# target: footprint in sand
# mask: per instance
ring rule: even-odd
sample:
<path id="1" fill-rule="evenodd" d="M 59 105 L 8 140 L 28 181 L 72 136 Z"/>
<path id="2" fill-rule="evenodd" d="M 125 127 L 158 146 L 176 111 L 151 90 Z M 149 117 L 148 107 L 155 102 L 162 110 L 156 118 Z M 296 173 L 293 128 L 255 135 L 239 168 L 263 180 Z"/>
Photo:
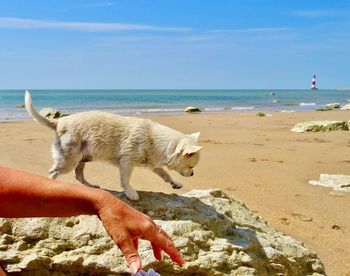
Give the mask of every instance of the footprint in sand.
<path id="1" fill-rule="evenodd" d="M 291 224 L 290 223 L 288 219 L 288 218 L 283 217 L 278 220 L 280 220 L 282 224 L 287 225 Z"/>
<path id="2" fill-rule="evenodd" d="M 335 230 L 339 230 L 342 228 L 338 225 L 334 224 L 334 226 L 333 224 L 331 228 Z"/>
<path id="3" fill-rule="evenodd" d="M 310 222 L 314 219 L 311 217 L 303 214 L 295 213 L 290 214 L 295 218 L 305 222 Z"/>

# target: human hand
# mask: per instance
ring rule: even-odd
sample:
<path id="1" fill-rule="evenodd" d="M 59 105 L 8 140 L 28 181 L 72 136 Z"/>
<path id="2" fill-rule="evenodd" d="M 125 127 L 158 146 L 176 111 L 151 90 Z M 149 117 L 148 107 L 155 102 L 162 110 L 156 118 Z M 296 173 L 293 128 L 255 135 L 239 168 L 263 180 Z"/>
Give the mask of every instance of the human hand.
<path id="1" fill-rule="evenodd" d="M 102 222 L 107 232 L 121 250 L 132 272 L 135 273 L 141 270 L 142 266 L 140 258 L 138 254 L 138 239 L 140 238 L 150 240 L 154 255 L 157 260 L 162 260 L 162 255 L 161 251 L 164 250 L 170 257 L 173 261 L 180 265 L 185 263 L 168 234 L 157 225 L 151 218 L 140 212 L 118 199 L 108 192 L 101 190 L 100 198 L 97 207 L 98 215 Z"/>

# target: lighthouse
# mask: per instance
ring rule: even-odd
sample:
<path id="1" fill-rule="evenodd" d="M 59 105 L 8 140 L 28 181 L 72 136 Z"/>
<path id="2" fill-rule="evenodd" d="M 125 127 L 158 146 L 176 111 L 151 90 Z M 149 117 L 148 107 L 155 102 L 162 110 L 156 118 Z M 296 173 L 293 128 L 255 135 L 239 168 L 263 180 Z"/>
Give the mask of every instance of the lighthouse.
<path id="1" fill-rule="evenodd" d="M 311 90 L 318 90 L 318 88 L 316 86 L 316 75 L 313 75 L 312 81 Z"/>

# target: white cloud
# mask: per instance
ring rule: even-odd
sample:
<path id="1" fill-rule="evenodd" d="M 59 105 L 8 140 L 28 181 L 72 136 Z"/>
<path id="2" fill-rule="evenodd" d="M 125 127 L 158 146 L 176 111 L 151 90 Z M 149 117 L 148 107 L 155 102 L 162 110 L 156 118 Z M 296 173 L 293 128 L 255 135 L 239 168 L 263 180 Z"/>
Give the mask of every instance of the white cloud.
<path id="1" fill-rule="evenodd" d="M 345 10 L 298 10 L 300 11 L 295 11 L 291 13 L 295 16 L 304 17 L 315 18 L 326 17 L 330 17 L 349 16 L 350 14 L 350 12 Z"/>
<path id="2" fill-rule="evenodd" d="M 188 28 L 164 27 L 150 25 L 135 24 L 113 23 L 87 22 L 79 22 L 59 21 L 43 20 L 29 19 L 9 17 L 0 17 L 0 28 L 27 29 L 50 29 L 71 30 L 75 31 L 96 32 L 105 32 L 128 31 L 152 31 L 175 32 L 186 32 L 191 30 Z"/>
<path id="3" fill-rule="evenodd" d="M 237 29 L 218 29 L 210 31 L 213 33 L 261 33 L 272 32 L 276 32 L 285 31 L 289 29 L 290 28 L 282 27 L 279 27 L 275 28 L 255 28 Z"/>
<path id="4" fill-rule="evenodd" d="M 84 8 L 97 8 L 110 7 L 115 5 L 115 3 L 113 2 L 101 2 L 99 3 L 93 3 L 84 5 Z"/>

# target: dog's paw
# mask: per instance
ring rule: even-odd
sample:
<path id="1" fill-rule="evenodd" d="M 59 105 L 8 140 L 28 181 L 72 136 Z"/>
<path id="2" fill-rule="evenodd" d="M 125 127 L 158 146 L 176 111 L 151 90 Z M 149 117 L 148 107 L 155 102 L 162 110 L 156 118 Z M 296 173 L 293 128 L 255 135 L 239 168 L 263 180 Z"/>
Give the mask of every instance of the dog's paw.
<path id="1" fill-rule="evenodd" d="M 136 191 L 130 187 L 128 187 L 128 188 L 124 190 L 125 195 L 131 200 L 137 200 L 139 199 L 139 195 L 138 195 L 137 191 Z"/>
<path id="2" fill-rule="evenodd" d="M 180 183 L 176 181 L 172 180 L 171 183 L 172 188 L 175 189 L 179 189 L 183 187 L 183 184 Z"/>

